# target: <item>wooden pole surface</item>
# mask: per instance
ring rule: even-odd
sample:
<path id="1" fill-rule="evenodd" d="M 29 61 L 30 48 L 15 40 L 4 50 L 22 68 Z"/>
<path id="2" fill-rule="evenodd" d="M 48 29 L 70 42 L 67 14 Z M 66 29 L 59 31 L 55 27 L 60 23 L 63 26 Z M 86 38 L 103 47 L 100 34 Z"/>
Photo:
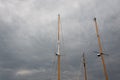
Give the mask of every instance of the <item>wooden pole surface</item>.
<path id="1" fill-rule="evenodd" d="M 60 68 L 61 70 L 60 65 L 60 15 L 58 15 L 58 55 L 57 53 L 58 59 L 58 80 L 61 80 L 61 75 Z"/>

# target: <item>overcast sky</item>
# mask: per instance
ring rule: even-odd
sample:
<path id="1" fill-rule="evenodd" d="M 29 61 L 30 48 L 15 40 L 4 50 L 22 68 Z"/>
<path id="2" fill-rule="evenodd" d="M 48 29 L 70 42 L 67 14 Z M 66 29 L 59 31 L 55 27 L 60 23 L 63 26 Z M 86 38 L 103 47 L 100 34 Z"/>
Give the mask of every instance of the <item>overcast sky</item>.
<path id="1" fill-rule="evenodd" d="M 120 52 L 120 10 L 119 3 L 120 5 L 120 0 L 0 0 L 0 80 L 57 80 L 56 70 L 57 58 L 54 54 L 57 50 L 57 33 L 58 13 L 61 17 L 61 29 L 62 27 L 61 36 L 61 55 L 63 55 L 61 61 L 61 70 L 62 80 L 83 80 L 84 76 L 83 70 L 83 66 L 81 62 L 82 58 L 81 56 L 84 51 L 86 56 L 87 66 L 88 80 L 105 80 L 103 73 L 103 69 L 102 65 L 101 60 L 94 51 L 99 51 L 93 18 L 96 17 L 98 22 L 99 32 L 104 53 L 109 54 L 109 56 L 105 56 L 105 61 L 107 68 L 109 80 L 120 80 Z"/>

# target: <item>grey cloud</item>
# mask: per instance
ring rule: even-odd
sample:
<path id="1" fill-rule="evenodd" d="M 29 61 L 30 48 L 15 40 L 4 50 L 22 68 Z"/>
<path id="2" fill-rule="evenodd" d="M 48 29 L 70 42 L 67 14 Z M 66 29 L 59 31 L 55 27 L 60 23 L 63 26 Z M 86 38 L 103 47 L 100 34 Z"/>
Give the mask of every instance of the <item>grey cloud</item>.
<path id="1" fill-rule="evenodd" d="M 62 29 L 64 40 L 64 44 L 61 45 L 62 49 L 61 53 L 67 55 L 62 57 L 61 63 L 62 71 L 62 79 L 76 79 L 76 75 L 80 74 L 80 79 L 83 79 L 83 70 L 80 69 L 81 63 L 80 64 L 81 57 L 80 57 L 83 52 L 86 52 L 87 64 L 88 78 L 90 79 L 97 80 L 95 78 L 104 79 L 102 68 L 101 60 L 96 55 L 93 51 L 98 51 L 97 36 L 96 38 L 94 23 L 92 18 L 96 15 L 98 23 L 102 42 L 104 51 L 111 56 L 105 56 L 105 59 L 110 80 L 114 79 L 118 80 L 120 72 L 119 69 L 119 51 L 120 53 L 119 46 L 119 39 L 120 41 L 119 32 L 120 29 L 119 24 L 119 0 L 109 1 L 110 0 L 100 1 L 88 0 L 82 1 L 74 0 L 76 1 L 68 0 L 64 1 L 62 0 L 58 1 L 54 0 L 53 1 L 45 0 L 47 1 L 25 0 L 15 0 L 17 1 L 11 0 L 12 1 L 4 0 L 6 1 L 1 0 L 0 3 L 1 4 L 0 9 L 0 51 L 0 79 L 5 80 L 36 80 L 41 79 L 45 80 L 50 79 L 51 75 L 55 80 L 57 76 L 51 74 L 51 68 L 56 71 L 52 66 L 52 62 L 54 55 L 56 51 L 57 37 L 57 14 L 60 13 L 61 15 L 61 19 Z M 16 76 L 15 74 L 20 70 L 25 70 L 34 71 L 34 74 L 30 75 L 22 75 Z M 40 68 L 44 70 L 45 68 L 45 72 L 39 72 Z M 57 60 L 55 58 L 55 63 Z"/>

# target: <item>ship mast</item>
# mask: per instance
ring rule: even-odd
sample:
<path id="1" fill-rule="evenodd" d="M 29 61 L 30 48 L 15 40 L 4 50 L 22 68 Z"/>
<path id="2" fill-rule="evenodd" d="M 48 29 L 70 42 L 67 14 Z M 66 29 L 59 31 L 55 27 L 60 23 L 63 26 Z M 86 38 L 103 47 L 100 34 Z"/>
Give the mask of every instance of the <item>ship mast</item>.
<path id="1" fill-rule="evenodd" d="M 99 34 L 97 22 L 95 17 L 94 19 L 96 30 L 96 32 L 98 40 L 99 49 L 99 53 L 102 61 L 104 74 L 105 75 L 105 79 L 108 80 L 108 76 L 105 63 L 103 54 L 102 47 Z"/>
<path id="2" fill-rule="evenodd" d="M 60 67 L 60 14 L 58 14 L 58 54 L 57 52 L 58 60 L 58 80 L 61 80 L 61 76 Z"/>
<path id="3" fill-rule="evenodd" d="M 84 71 L 84 80 L 87 80 L 87 76 L 86 65 L 86 61 L 84 53 L 83 54 L 83 59 Z"/>

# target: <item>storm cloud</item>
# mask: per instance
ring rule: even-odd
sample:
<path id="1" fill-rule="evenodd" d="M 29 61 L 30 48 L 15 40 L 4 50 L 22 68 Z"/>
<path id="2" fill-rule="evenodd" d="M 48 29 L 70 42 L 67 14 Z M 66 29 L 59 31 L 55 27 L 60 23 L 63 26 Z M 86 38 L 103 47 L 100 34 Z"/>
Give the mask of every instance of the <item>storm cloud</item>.
<path id="1" fill-rule="evenodd" d="M 107 68 L 109 79 L 110 80 L 114 79 L 119 80 L 120 76 L 120 61 L 119 63 L 120 57 L 120 41 L 120 15 L 119 0 L 113 0 L 115 1 L 109 0 L 58 0 L 60 1 L 54 0 L 16 0 L 0 0 L 0 79 L 3 80 L 48 80 L 53 79 L 53 80 L 57 79 L 56 71 L 57 69 L 56 65 L 57 63 L 57 59 L 54 54 L 57 50 L 57 23 L 58 23 L 57 19 L 59 13 L 61 16 L 61 25 L 62 29 L 61 42 L 62 40 L 61 47 L 61 54 L 63 55 L 61 59 L 61 69 L 62 79 L 64 80 L 83 79 L 84 77 L 81 59 L 83 58 L 81 56 L 84 51 L 86 56 L 87 66 L 88 79 L 94 80 L 99 79 L 104 80 L 104 78 L 101 60 L 94 52 L 99 50 L 95 29 L 93 18 L 96 17 L 98 22 L 99 32 L 104 53 L 109 54 L 109 56 L 105 56 L 105 60 Z"/>

